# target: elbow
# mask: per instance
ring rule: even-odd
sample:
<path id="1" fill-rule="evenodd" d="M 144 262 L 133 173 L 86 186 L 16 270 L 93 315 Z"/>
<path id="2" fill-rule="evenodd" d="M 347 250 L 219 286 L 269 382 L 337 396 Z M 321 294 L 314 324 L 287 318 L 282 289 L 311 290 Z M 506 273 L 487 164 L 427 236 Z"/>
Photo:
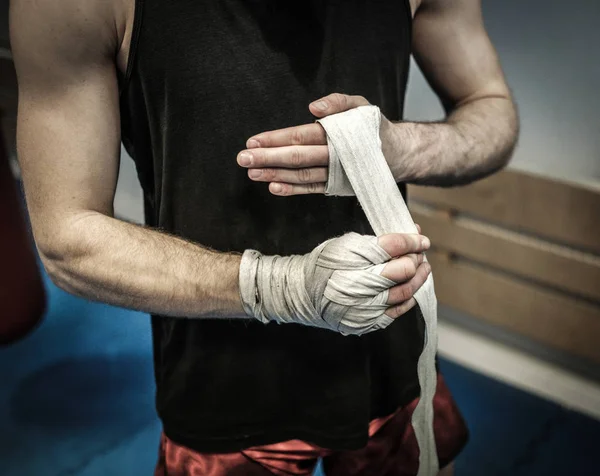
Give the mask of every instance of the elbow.
<path id="1" fill-rule="evenodd" d="M 61 289 L 70 292 L 73 287 L 72 284 L 72 259 L 67 250 L 72 243 L 57 239 L 50 240 L 36 240 L 36 243 L 41 262 L 47 275 L 52 282 L 54 284 Z"/>
<path id="2" fill-rule="evenodd" d="M 50 280 L 59 288 L 70 293 L 80 295 L 76 290 L 81 286 L 78 285 L 81 263 L 86 258 L 85 233 L 74 220 L 62 220 L 53 224 L 51 228 L 45 226 L 40 230 L 34 230 L 36 244 L 41 262 Z"/>
<path id="3" fill-rule="evenodd" d="M 487 162 L 487 169 L 484 174 L 487 176 L 495 173 L 505 168 L 510 164 L 517 146 L 520 126 L 516 107 L 514 103 L 510 100 L 510 106 L 503 116 L 505 120 L 499 122 L 499 127 L 488 136 L 495 137 L 495 142 L 492 138 L 492 149 L 488 159 L 482 162 Z"/>
<path id="4" fill-rule="evenodd" d="M 516 140 L 509 142 L 507 141 L 504 147 L 500 148 L 494 153 L 474 161 L 476 165 L 471 167 L 465 164 L 464 169 L 470 170 L 466 173 L 461 174 L 457 173 L 447 184 L 441 185 L 446 187 L 463 186 L 468 185 L 493 175 L 507 167 L 512 159 L 516 144 Z"/>
<path id="5" fill-rule="evenodd" d="M 488 160 L 483 162 L 484 164 L 480 170 L 475 170 L 473 174 L 464 178 L 466 179 L 459 185 L 468 185 L 479 180 L 489 177 L 505 169 L 509 164 L 513 156 L 515 145 L 513 144 L 495 155 Z"/>
<path id="6" fill-rule="evenodd" d="M 516 146 L 516 141 L 508 144 L 506 148 L 499 154 L 495 161 L 494 168 L 493 172 L 499 171 L 507 167 L 510 163 L 513 157 Z"/>
<path id="7" fill-rule="evenodd" d="M 512 159 L 518 143 L 519 131 L 519 126 L 518 117 L 515 110 L 514 115 L 507 130 L 508 130 L 504 140 L 504 147 L 501 148 L 497 158 L 497 170 L 501 170 L 508 166 Z"/>

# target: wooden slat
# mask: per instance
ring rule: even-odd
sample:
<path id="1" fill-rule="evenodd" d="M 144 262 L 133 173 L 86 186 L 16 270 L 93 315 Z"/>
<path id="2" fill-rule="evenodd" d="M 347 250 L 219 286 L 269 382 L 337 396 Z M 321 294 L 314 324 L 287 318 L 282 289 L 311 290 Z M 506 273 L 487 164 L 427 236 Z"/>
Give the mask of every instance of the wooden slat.
<path id="1" fill-rule="evenodd" d="M 551 240 L 600 253 L 600 191 L 589 188 L 534 175 L 520 171 L 506 170 L 464 187 L 447 188 L 410 186 L 408 194 L 409 199 L 426 202 L 444 208 L 451 208 L 483 219 L 490 222 L 533 233 Z"/>
<path id="2" fill-rule="evenodd" d="M 555 348 L 600 364 L 600 307 L 555 293 L 534 285 L 458 260 L 450 260 L 437 252 L 428 252 L 428 258 L 432 265 L 436 293 L 439 302 L 488 322 Z"/>
<path id="3" fill-rule="evenodd" d="M 544 284 L 600 302 L 600 257 L 550 244 L 538 239 L 528 237 L 495 226 L 487 225 L 472 219 L 461 217 L 452 217 L 443 212 L 439 212 L 413 203 L 410 208 L 413 218 L 421 227 L 424 234 L 428 236 L 436 247 L 503 270 L 508 271 Z"/>

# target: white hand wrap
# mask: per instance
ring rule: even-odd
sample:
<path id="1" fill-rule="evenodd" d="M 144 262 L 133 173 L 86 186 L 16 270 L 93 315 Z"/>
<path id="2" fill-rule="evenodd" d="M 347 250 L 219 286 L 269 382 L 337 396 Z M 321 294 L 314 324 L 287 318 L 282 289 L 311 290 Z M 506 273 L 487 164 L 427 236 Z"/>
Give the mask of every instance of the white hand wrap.
<path id="1" fill-rule="evenodd" d="M 376 238 L 351 233 L 322 243 L 308 255 L 285 257 L 266 257 L 253 250 L 247 250 L 243 255 L 240 273 L 240 284 L 242 299 L 246 313 L 263 321 L 296 322 L 330 328 L 343 333 L 360 334 L 385 327 L 394 321 L 382 313 L 386 310 L 387 289 L 396 283 L 379 276 L 385 262 L 391 258 L 376 242 Z M 417 233 L 416 227 L 382 153 L 379 132 L 381 117 L 377 106 L 362 106 L 317 121 L 323 126 L 327 134 L 330 160 L 326 195 L 356 195 L 376 235 L 391 233 Z M 425 283 L 414 295 L 426 323 L 426 340 L 417 368 L 421 392 L 421 397 L 412 417 L 412 423 L 420 450 L 418 476 L 436 476 L 438 472 L 438 461 L 433 430 L 433 398 L 436 387 L 435 357 L 437 346 L 437 305 L 431 273 Z"/>
<path id="2" fill-rule="evenodd" d="M 265 323 L 272 320 L 282 323 L 296 322 L 306 325 L 326 328 L 345 334 L 361 334 L 385 327 L 394 321 L 384 313 L 387 308 L 388 290 L 395 282 L 380 275 L 385 263 L 391 259 L 388 253 L 378 245 L 376 237 L 357 234 L 352 232 L 326 241 L 318 246 L 310 254 L 286 256 L 265 256 L 254 250 L 246 250 L 243 255 L 240 271 L 240 290 L 245 312 Z"/>

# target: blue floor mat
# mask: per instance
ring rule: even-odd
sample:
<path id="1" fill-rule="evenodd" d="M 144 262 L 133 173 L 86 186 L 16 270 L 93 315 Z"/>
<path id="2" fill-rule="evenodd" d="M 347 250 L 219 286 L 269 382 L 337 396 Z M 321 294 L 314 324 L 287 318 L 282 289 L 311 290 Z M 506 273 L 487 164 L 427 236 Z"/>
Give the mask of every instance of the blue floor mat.
<path id="1" fill-rule="evenodd" d="M 466 369 L 451 362 L 442 361 L 441 368 L 470 428 L 471 436 L 469 443 L 456 462 L 456 476 L 590 476 L 599 474 L 592 448 L 600 445 L 600 422 Z"/>
<path id="2" fill-rule="evenodd" d="M 158 427 L 154 406 L 154 388 L 149 321 L 147 315 L 96 304 L 72 297 L 46 281 L 49 297 L 49 307 L 43 323 L 31 336 L 13 346 L 0 350 L 0 380 L 3 384 L 0 391 L 0 473 L 4 476 L 47 476 L 80 474 L 99 456 L 110 452 L 149 427 Z M 158 437 L 156 433 L 154 444 L 139 456 L 149 462 L 151 453 L 155 460 Z"/>
<path id="3" fill-rule="evenodd" d="M 0 350 L 0 473 L 4 476 L 50 476 L 151 475 L 155 464 L 160 428 L 154 409 L 154 390 L 149 319 L 147 315 L 89 302 L 71 296 L 59 290 L 46 279 L 50 305 L 43 324 L 30 336 L 14 346 Z M 470 427 L 471 439 L 457 461 L 456 476 L 586 476 L 599 473 L 595 467 L 594 449 L 600 442 L 600 422 L 593 420 L 444 360 L 440 365 Z"/>

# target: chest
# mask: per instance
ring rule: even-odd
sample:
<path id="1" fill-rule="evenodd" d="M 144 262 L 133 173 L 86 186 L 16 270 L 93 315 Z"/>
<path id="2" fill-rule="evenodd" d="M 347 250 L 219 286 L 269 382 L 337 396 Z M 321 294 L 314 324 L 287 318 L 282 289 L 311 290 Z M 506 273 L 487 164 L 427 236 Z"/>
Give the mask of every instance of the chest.
<path id="1" fill-rule="evenodd" d="M 410 50 L 410 13 L 404 1 L 392 0 L 300 1 L 279 2 L 264 0 L 183 1 L 165 2 L 145 0 L 142 24 L 137 42 L 137 61 L 139 67 L 147 77 L 168 87 L 170 82 L 176 89 L 184 85 L 231 95 L 244 94 L 240 89 L 260 95 L 268 93 L 277 84 L 285 83 L 288 78 L 308 89 L 313 85 L 351 75 L 359 79 L 386 69 L 392 69 L 403 63 Z"/>

